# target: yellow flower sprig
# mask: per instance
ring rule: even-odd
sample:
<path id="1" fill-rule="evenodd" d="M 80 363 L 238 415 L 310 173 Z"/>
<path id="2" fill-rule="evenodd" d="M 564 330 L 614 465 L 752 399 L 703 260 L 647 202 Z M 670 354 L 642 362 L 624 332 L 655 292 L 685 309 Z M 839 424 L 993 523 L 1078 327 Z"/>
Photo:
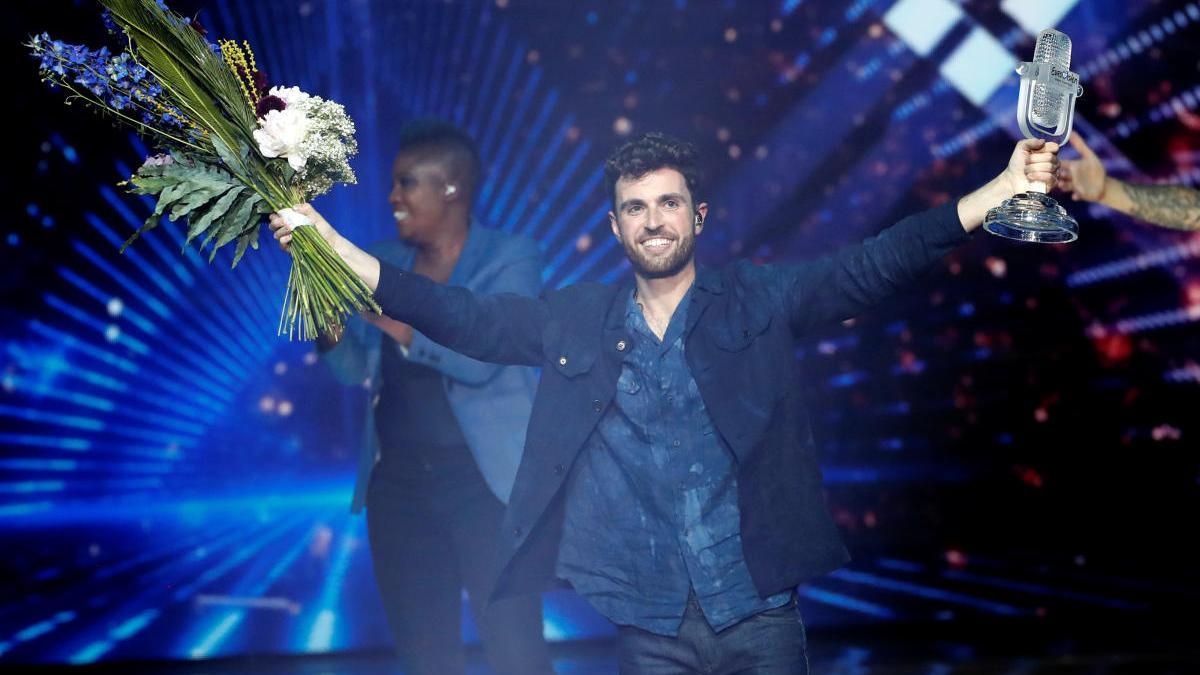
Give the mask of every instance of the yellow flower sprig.
<path id="1" fill-rule="evenodd" d="M 235 76 L 249 107 L 252 111 L 256 109 L 257 98 L 252 92 L 256 92 L 256 86 L 253 80 L 253 74 L 256 70 L 254 56 L 248 41 L 243 41 L 243 45 L 239 45 L 233 40 L 219 40 L 218 43 L 221 49 L 223 59 Z"/>
<path id="2" fill-rule="evenodd" d="M 251 74 L 257 71 L 254 55 L 252 50 L 248 41 L 243 40 L 243 45 L 245 54 L 249 61 L 249 68 L 247 72 Z"/>

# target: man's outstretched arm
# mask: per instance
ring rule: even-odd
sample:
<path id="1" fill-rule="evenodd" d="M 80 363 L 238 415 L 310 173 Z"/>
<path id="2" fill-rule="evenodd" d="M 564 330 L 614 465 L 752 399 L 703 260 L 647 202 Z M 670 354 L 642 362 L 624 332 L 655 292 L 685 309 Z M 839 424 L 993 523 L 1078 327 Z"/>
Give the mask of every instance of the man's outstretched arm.
<path id="1" fill-rule="evenodd" d="M 967 240 L 967 235 L 980 227 L 989 210 L 1015 194 L 1027 191 L 1034 181 L 1053 189 L 1059 167 L 1056 144 L 1026 139 L 1017 144 L 1004 171 L 988 183 L 954 203 L 908 217 L 859 244 L 845 247 L 831 254 L 807 263 L 781 267 L 775 275 L 777 292 L 787 311 L 793 330 L 799 333 L 812 326 L 848 318 L 880 302 L 914 281 L 937 261 Z"/>
<path id="2" fill-rule="evenodd" d="M 406 272 L 380 261 L 341 235 L 309 204 L 297 205 L 295 210 L 312 221 L 322 237 L 371 290 L 385 315 L 408 324 L 439 344 L 467 356 L 484 362 L 517 365 L 540 365 L 542 361 L 542 333 L 548 320 L 548 309 L 544 300 L 513 294 L 478 295 L 465 288 L 445 286 L 421 275 Z M 276 238 L 285 251 L 291 239 L 291 227 L 278 214 L 271 214 L 270 225 Z"/>
<path id="3" fill-rule="evenodd" d="M 1069 142 L 1080 154 L 1080 159 L 1064 161 L 1060 187 L 1073 195 L 1073 199 L 1095 202 L 1152 224 L 1167 228 L 1188 231 L 1200 231 L 1200 191 L 1184 186 L 1132 184 L 1109 176 L 1101 161 L 1079 134 L 1073 134 Z"/>

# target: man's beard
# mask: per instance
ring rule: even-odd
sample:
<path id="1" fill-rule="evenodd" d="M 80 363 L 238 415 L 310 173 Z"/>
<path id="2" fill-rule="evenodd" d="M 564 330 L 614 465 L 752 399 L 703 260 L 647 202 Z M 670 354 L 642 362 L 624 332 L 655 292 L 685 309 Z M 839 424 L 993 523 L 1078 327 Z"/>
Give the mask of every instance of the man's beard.
<path id="1" fill-rule="evenodd" d="M 627 240 L 623 241 L 626 254 L 636 273 L 644 278 L 654 279 L 671 277 L 683 270 L 691 260 L 694 253 L 696 238 L 693 233 L 689 233 L 676 240 L 672 252 L 664 257 L 650 257 L 641 248 L 640 244 L 636 240 L 631 242 Z"/>

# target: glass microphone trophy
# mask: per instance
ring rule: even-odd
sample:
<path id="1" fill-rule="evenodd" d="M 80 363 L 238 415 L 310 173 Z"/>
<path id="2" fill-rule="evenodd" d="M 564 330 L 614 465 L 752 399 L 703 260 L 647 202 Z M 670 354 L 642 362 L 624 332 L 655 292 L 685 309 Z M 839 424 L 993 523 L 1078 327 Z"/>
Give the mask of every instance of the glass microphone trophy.
<path id="1" fill-rule="evenodd" d="M 1076 98 L 1083 93 L 1078 74 L 1070 72 L 1071 39 L 1055 29 L 1045 29 L 1037 38 L 1033 62 L 1021 63 L 1016 71 L 1021 77 L 1017 116 L 1020 129 L 1025 137 L 1065 145 L 1070 135 Z M 1031 183 L 1029 191 L 1017 194 L 988 212 L 982 227 L 992 234 L 1015 240 L 1040 243 L 1063 243 L 1078 239 L 1078 222 L 1047 194 L 1044 183 Z"/>

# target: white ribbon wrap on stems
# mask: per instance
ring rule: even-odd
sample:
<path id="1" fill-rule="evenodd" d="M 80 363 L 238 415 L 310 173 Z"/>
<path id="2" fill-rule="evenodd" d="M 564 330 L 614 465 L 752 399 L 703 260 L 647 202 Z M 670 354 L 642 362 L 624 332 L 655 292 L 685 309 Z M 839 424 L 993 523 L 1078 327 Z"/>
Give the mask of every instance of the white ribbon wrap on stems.
<path id="1" fill-rule="evenodd" d="M 279 215 L 283 218 L 288 227 L 288 233 L 294 231 L 297 227 L 306 226 L 314 226 L 314 222 L 306 216 L 291 208 L 286 208 L 279 211 Z"/>

